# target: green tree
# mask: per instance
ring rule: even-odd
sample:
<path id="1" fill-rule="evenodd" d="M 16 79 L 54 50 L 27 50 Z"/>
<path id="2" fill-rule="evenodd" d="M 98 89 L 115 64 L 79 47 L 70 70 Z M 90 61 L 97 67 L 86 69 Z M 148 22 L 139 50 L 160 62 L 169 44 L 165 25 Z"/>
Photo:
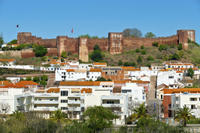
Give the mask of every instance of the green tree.
<path id="1" fill-rule="evenodd" d="M 143 60 L 141 56 L 138 56 L 137 61 L 137 63 L 142 63 L 142 59 Z"/>
<path id="2" fill-rule="evenodd" d="M 131 29 L 132 28 L 126 28 L 128 29 L 124 29 L 122 34 L 123 34 L 124 37 L 142 37 L 142 33 L 139 29 L 135 28 Z"/>
<path id="3" fill-rule="evenodd" d="M 39 45 L 35 45 L 33 49 L 34 52 L 36 57 L 42 57 L 46 55 L 47 53 L 47 48 L 43 47 L 45 46 Z"/>
<path id="4" fill-rule="evenodd" d="M 1 46 L 4 42 L 2 35 L 0 37 L 0 48 Z"/>
<path id="5" fill-rule="evenodd" d="M 190 67 L 187 71 L 187 76 L 191 77 L 192 79 L 194 75 L 194 70 L 191 68 Z"/>
<path id="6" fill-rule="evenodd" d="M 178 121 L 182 122 L 183 126 L 186 126 L 188 119 L 189 121 L 192 117 L 191 111 L 187 106 L 186 108 L 186 104 L 183 108 L 179 108 L 179 110 L 175 112 L 175 119 L 180 120 Z"/>
<path id="7" fill-rule="evenodd" d="M 119 66 L 122 66 L 123 64 L 122 60 L 119 60 L 118 63 Z"/>
<path id="8" fill-rule="evenodd" d="M 155 34 L 154 34 L 151 32 L 147 32 L 145 35 L 146 38 L 155 38 L 156 37 Z"/>
<path id="9" fill-rule="evenodd" d="M 136 119 L 144 118 L 148 117 L 147 110 L 144 103 L 142 104 L 138 107 L 134 109 L 134 115 Z"/>
<path id="10" fill-rule="evenodd" d="M 46 75 L 42 75 L 41 78 L 41 80 L 46 81 L 48 81 L 48 76 Z"/>
<path id="11" fill-rule="evenodd" d="M 98 77 L 96 81 L 108 81 L 103 77 Z"/>
<path id="12" fill-rule="evenodd" d="M 151 56 L 148 56 L 147 59 L 149 61 L 153 61 L 155 59 Z"/>
<path id="13" fill-rule="evenodd" d="M 139 48 L 144 49 L 144 45 L 143 45 Z"/>
<path id="14" fill-rule="evenodd" d="M 153 41 L 152 46 L 157 47 L 158 47 L 159 43 L 158 42 L 154 42 Z"/>
<path id="15" fill-rule="evenodd" d="M 182 50 L 182 44 L 180 42 L 178 45 L 178 50 Z"/>
<path id="16" fill-rule="evenodd" d="M 27 81 L 31 81 L 32 79 L 32 77 L 27 77 L 26 79 Z"/>
<path id="17" fill-rule="evenodd" d="M 55 120 L 59 123 L 62 121 L 60 120 L 63 120 L 68 117 L 67 116 L 65 113 L 63 113 L 60 109 L 55 111 L 54 112 L 51 118 Z"/>
<path id="18" fill-rule="evenodd" d="M 137 48 L 136 51 L 136 53 L 139 53 L 140 51 L 141 50 Z"/>
<path id="19" fill-rule="evenodd" d="M 147 54 L 146 53 L 146 50 L 142 50 L 141 53 L 143 55 Z"/>
<path id="20" fill-rule="evenodd" d="M 23 113 L 19 111 L 14 111 L 16 112 L 13 112 L 12 116 L 16 119 L 20 121 L 24 120 L 25 118 L 24 113 Z"/>
<path id="21" fill-rule="evenodd" d="M 67 58 L 67 52 L 65 51 L 64 50 L 61 54 L 62 59 L 63 58 Z"/>
<path id="22" fill-rule="evenodd" d="M 169 49 L 168 48 L 168 46 L 164 44 L 161 44 L 159 47 L 159 49 L 160 51 L 165 50 Z"/>
<path id="23" fill-rule="evenodd" d="M 93 107 L 88 107 L 86 111 L 83 113 L 83 117 L 87 126 L 88 127 L 95 130 L 96 131 L 100 131 L 104 129 L 104 128 L 108 128 L 111 127 L 112 123 L 112 120 L 117 118 L 117 116 L 116 115 L 112 113 L 112 111 L 108 109 L 101 106 L 95 106 Z"/>
<path id="24" fill-rule="evenodd" d="M 7 43 L 10 44 L 17 44 L 17 40 L 15 39 L 14 39 L 9 42 Z"/>
<path id="25" fill-rule="evenodd" d="M 103 59 L 103 55 L 101 51 L 101 50 L 98 45 L 95 45 L 94 48 L 94 50 L 91 55 L 91 59 L 96 62 L 104 60 Z"/>
<path id="26" fill-rule="evenodd" d="M 40 82 L 40 78 L 38 77 L 34 77 L 33 80 L 34 82 L 39 83 Z"/>

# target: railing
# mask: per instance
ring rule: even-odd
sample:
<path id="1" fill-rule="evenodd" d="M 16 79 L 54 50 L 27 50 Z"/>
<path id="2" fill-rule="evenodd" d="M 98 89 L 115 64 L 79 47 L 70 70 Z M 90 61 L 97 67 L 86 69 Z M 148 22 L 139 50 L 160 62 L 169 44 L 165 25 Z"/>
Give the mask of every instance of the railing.
<path id="1" fill-rule="evenodd" d="M 58 104 L 58 101 L 54 101 L 46 100 L 42 100 L 40 101 L 34 101 L 34 104 Z"/>

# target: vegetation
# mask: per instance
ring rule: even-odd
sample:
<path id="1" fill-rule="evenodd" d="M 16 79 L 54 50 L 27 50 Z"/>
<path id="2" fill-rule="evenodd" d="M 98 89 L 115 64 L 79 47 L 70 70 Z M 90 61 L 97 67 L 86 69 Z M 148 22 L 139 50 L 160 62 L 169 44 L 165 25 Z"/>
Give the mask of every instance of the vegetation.
<path id="1" fill-rule="evenodd" d="M 158 45 L 158 42 L 154 42 L 153 41 L 152 46 L 157 47 L 158 47 L 159 43 Z"/>
<path id="2" fill-rule="evenodd" d="M 28 49 L 33 47 L 33 44 L 20 44 L 20 45 L 16 47 L 12 47 L 8 45 L 7 47 L 3 47 L 2 49 L 3 51 L 16 50 L 18 51 L 24 49 Z"/>
<path id="3" fill-rule="evenodd" d="M 124 37 L 142 37 L 142 33 L 139 29 L 135 28 L 131 29 L 132 28 L 126 28 L 128 29 L 124 29 L 122 34 L 123 34 Z"/>
<path id="4" fill-rule="evenodd" d="M 27 70 L 17 69 L 13 69 L 1 68 L 0 71 L 0 75 L 9 74 L 14 74 L 18 75 L 27 74 L 40 73 L 41 73 L 41 71 L 35 70 Z M 44 72 L 47 73 L 51 73 L 49 72 Z"/>
<path id="5" fill-rule="evenodd" d="M 155 38 L 156 37 L 154 33 L 150 32 L 147 32 L 145 35 L 146 38 Z"/>
<path id="6" fill-rule="evenodd" d="M 100 37 L 96 36 L 90 36 L 89 34 L 86 34 L 78 36 L 81 38 L 87 38 L 94 39 L 98 39 Z"/>
<path id="7" fill-rule="evenodd" d="M 84 112 L 83 116 L 86 124 L 88 128 L 94 129 L 96 131 L 100 131 L 104 129 L 104 128 L 108 128 L 112 126 L 112 120 L 117 118 L 117 116 L 116 115 L 112 113 L 112 111 L 101 106 L 95 106 L 93 107 L 88 107 L 88 109 Z"/>
<path id="8" fill-rule="evenodd" d="M 98 62 L 103 60 L 103 55 L 101 50 L 99 46 L 97 45 L 94 46 L 94 51 L 92 53 L 90 57 L 92 61 Z"/>
<path id="9" fill-rule="evenodd" d="M 1 46 L 4 42 L 3 37 L 4 36 L 0 35 L 0 48 Z"/>
<path id="10" fill-rule="evenodd" d="M 181 108 L 177 111 L 176 111 L 175 115 L 175 119 L 179 121 L 180 121 L 183 126 L 186 126 L 188 120 L 190 120 L 192 118 L 191 111 L 188 107 L 184 106 L 185 107 Z"/>
<path id="11" fill-rule="evenodd" d="M 67 52 L 65 51 L 64 50 L 61 54 L 62 59 L 63 58 L 66 58 L 67 56 Z"/>
<path id="12" fill-rule="evenodd" d="M 46 55 L 47 53 L 47 48 L 43 47 L 45 46 L 39 45 L 35 45 L 33 48 L 33 50 L 35 54 L 36 57 L 42 57 Z"/>
<path id="13" fill-rule="evenodd" d="M 15 39 L 12 40 L 6 44 L 17 44 L 17 40 Z"/>
<path id="14" fill-rule="evenodd" d="M 96 81 L 113 81 L 110 79 L 106 79 L 103 77 L 98 77 Z"/>
<path id="15" fill-rule="evenodd" d="M 189 68 L 187 71 L 187 76 L 191 77 L 192 79 L 194 75 L 194 72 L 192 68 Z"/>

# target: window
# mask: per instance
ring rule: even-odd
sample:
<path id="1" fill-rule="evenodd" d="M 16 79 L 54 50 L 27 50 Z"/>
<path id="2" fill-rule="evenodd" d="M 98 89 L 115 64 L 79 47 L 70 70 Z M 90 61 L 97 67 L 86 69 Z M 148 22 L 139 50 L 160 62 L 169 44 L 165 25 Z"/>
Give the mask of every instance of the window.
<path id="1" fill-rule="evenodd" d="M 67 103 L 67 100 L 61 100 L 61 103 Z"/>
<path id="2" fill-rule="evenodd" d="M 190 98 L 190 101 L 197 101 L 197 98 Z"/>
<path id="3" fill-rule="evenodd" d="M 67 110 L 69 108 L 65 107 L 61 107 L 61 110 Z"/>
<path id="4" fill-rule="evenodd" d="M 61 96 L 68 96 L 68 91 L 61 91 Z"/>
<path id="5" fill-rule="evenodd" d="M 191 105 L 191 109 L 196 109 L 195 105 Z"/>
<path id="6" fill-rule="evenodd" d="M 170 79 L 174 78 L 174 76 L 169 76 Z"/>

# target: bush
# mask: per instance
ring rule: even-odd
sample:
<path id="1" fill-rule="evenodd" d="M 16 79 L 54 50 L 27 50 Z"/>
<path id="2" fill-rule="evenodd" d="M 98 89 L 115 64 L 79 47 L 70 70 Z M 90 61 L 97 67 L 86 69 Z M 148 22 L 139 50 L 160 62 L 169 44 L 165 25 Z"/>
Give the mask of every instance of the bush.
<path id="1" fill-rule="evenodd" d="M 39 45 L 35 45 L 33 49 L 34 52 L 36 57 L 42 57 L 46 55 L 47 53 L 47 48 L 43 47 L 45 46 Z"/>
<path id="2" fill-rule="evenodd" d="M 136 66 L 135 62 L 126 62 L 125 61 L 124 66 Z"/>
<path id="3" fill-rule="evenodd" d="M 148 56 L 147 59 L 149 61 L 153 61 L 155 59 L 151 56 Z"/>
<path id="4" fill-rule="evenodd" d="M 180 58 L 180 56 L 176 53 L 172 55 L 169 57 L 169 59 L 174 60 L 179 60 Z"/>
<path id="5" fill-rule="evenodd" d="M 143 46 L 142 44 L 141 49 L 144 49 L 144 45 Z"/>
<path id="6" fill-rule="evenodd" d="M 17 44 L 17 40 L 15 39 L 11 41 L 6 44 Z"/>
<path id="7" fill-rule="evenodd" d="M 137 61 L 137 63 L 142 63 L 142 59 L 143 60 L 141 56 L 138 56 Z"/>
<path id="8" fill-rule="evenodd" d="M 182 44 L 180 44 L 182 43 L 178 44 L 178 50 L 182 50 Z"/>
<path id="9" fill-rule="evenodd" d="M 158 45 L 158 42 L 154 42 L 153 41 L 152 46 L 157 47 L 158 47 L 159 43 Z"/>
<path id="10" fill-rule="evenodd" d="M 136 49 L 136 53 L 139 53 L 141 51 L 138 49 Z"/>
<path id="11" fill-rule="evenodd" d="M 122 60 L 119 60 L 118 63 L 119 66 L 122 66 L 123 64 Z"/>
<path id="12" fill-rule="evenodd" d="M 103 59 L 103 55 L 99 46 L 97 45 L 95 45 L 94 48 L 94 50 L 91 55 L 91 59 L 96 62 L 102 61 Z"/>
<path id="13" fill-rule="evenodd" d="M 142 50 L 141 53 L 143 55 L 147 54 L 146 53 L 146 50 Z"/>
<path id="14" fill-rule="evenodd" d="M 66 50 L 65 52 L 64 50 L 61 54 L 62 59 L 63 58 L 66 58 L 67 56 Z"/>
<path id="15" fill-rule="evenodd" d="M 159 46 L 159 50 L 161 50 L 159 51 L 166 50 L 168 49 L 168 45 L 162 44 Z"/>

